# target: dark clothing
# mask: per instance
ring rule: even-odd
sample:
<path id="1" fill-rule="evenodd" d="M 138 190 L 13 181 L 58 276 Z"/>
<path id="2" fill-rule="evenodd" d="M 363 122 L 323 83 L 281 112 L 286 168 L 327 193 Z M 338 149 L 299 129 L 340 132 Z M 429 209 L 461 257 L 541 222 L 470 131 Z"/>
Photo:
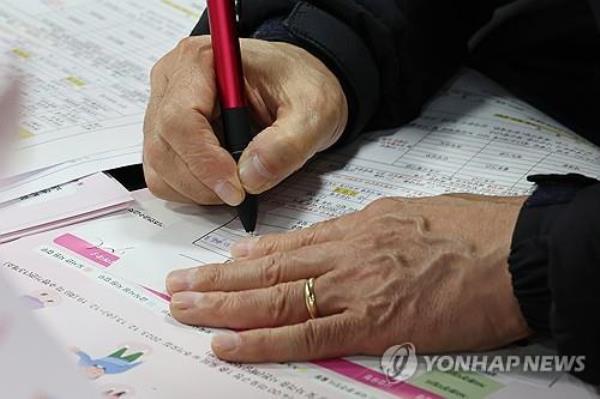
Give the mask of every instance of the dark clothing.
<path id="1" fill-rule="evenodd" d="M 326 63 L 340 80 L 348 99 L 351 117 L 344 141 L 365 130 L 397 127 L 417 117 L 423 105 L 463 64 L 471 65 L 577 132 L 600 145 L 600 119 L 594 111 L 600 111 L 600 0 L 533 0 L 521 2 L 514 0 L 242 0 L 240 30 L 242 36 L 293 43 L 306 49 Z M 538 184 L 537 190 L 522 210 L 513 239 L 513 248 L 509 261 L 515 293 L 530 327 L 540 334 L 551 334 L 562 354 L 586 355 L 586 371 L 577 375 L 590 383 L 600 384 L 600 294 L 594 290 L 600 279 L 600 182 L 579 176 L 539 176 L 531 179 Z M 194 30 L 193 35 L 208 34 L 207 19 L 204 15 Z M 482 35 L 481 29 L 491 21 L 495 14 L 503 17 Z"/>

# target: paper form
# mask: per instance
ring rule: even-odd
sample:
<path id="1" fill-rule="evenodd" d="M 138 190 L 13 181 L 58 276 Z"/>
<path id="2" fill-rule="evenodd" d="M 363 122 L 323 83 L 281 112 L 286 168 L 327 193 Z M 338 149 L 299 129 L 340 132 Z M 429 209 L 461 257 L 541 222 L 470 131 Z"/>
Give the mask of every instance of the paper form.
<path id="1" fill-rule="evenodd" d="M 372 387 L 356 384 L 309 364 L 274 364 L 254 365 L 228 364 L 217 359 L 210 350 L 210 341 L 215 330 L 182 326 L 168 316 L 168 303 L 135 285 L 114 277 L 88 258 L 78 255 L 55 242 L 63 242 L 68 231 L 64 229 L 16 241 L 0 248 L 4 262 L 0 262 L 0 271 L 16 288 L 18 293 L 48 331 L 56 336 L 62 348 L 69 351 L 72 362 L 79 365 L 81 371 L 106 397 L 137 398 L 149 399 L 206 397 L 211 398 L 293 398 L 316 399 L 355 397 L 370 399 L 387 397 Z M 49 293 L 55 300 L 49 304 L 39 299 L 41 293 Z M 124 391 L 124 396 L 110 396 L 111 391 Z M 14 381 L 23 382 L 23 375 L 16 374 Z M 95 257 L 99 259 L 101 249 L 97 247 Z M 437 396 L 422 396 L 433 399 Z"/>
<path id="2" fill-rule="evenodd" d="M 142 143 L 142 122 L 149 94 L 149 72 L 153 64 L 182 38 L 187 36 L 198 19 L 204 5 L 203 1 L 183 0 L 129 0 L 116 2 L 108 0 L 65 0 L 59 1 L 27 0 L 17 2 L 3 1 L 0 10 L 0 47 L 9 47 L 13 59 L 24 76 L 27 94 L 17 150 L 5 176 L 15 176 L 104 152 L 128 148 Z M 139 158 L 128 158 L 124 165 L 137 162 Z"/>
<path id="3" fill-rule="evenodd" d="M 524 178 L 531 173 L 583 171 L 592 176 L 600 176 L 599 150 L 525 104 L 512 98 L 477 74 L 468 72 L 431 103 L 420 119 L 400 130 L 365 135 L 356 146 L 319 157 L 304 170 L 261 199 L 260 233 L 283 232 L 359 209 L 376 198 L 395 195 L 422 196 L 455 191 L 501 195 L 528 194 L 532 187 Z M 208 263 L 221 263 L 229 260 L 229 245 L 245 236 L 233 210 L 221 207 L 197 207 L 167 203 L 151 196 L 146 189 L 133 194 L 137 202 L 125 213 L 16 242 L 4 248 L 4 256 L 19 261 L 23 253 L 41 251 L 56 262 L 103 274 L 109 286 L 117 276 L 151 289 L 164 297 L 164 279 L 170 270 Z M 588 388 L 568 376 L 476 375 L 467 382 L 443 373 L 421 372 L 406 383 L 387 390 L 376 386 L 385 377 L 379 368 L 379 358 L 352 357 L 292 366 L 334 390 L 361 390 L 378 389 L 376 397 L 439 397 L 435 387 L 446 386 L 469 397 L 487 398 L 538 397 L 595 397 Z M 154 302 L 151 308 L 164 310 L 164 302 Z M 201 329 L 208 334 L 213 330 Z"/>
<path id="4" fill-rule="evenodd" d="M 355 144 L 336 152 L 319 156 L 300 172 L 272 192 L 261 197 L 258 234 L 279 233 L 308 226 L 314 223 L 359 210 L 374 200 L 388 196 L 420 197 L 456 192 L 496 195 L 524 195 L 530 193 L 533 186 L 526 180 L 527 176 L 538 173 L 580 173 L 600 178 L 600 150 L 534 109 L 513 97 L 477 73 L 469 71 L 461 74 L 457 80 L 430 103 L 421 117 L 402 129 L 363 135 Z M 229 259 L 229 247 L 246 235 L 238 219 L 228 214 L 205 224 L 200 220 L 171 226 L 150 239 L 148 243 L 137 248 L 115 266 L 114 272 L 124 277 L 158 290 L 164 290 L 165 276 L 173 269 L 205 263 L 223 262 Z M 181 253 L 190 254 L 188 261 L 182 261 Z M 218 214 L 219 208 L 207 208 Z"/>
<path id="5" fill-rule="evenodd" d="M 594 397 L 590 389 L 563 375 L 551 385 L 533 378 L 524 379 L 509 375 L 492 376 L 472 374 L 467 381 L 445 373 L 420 371 L 406 383 L 388 386 L 380 384 L 386 378 L 379 367 L 380 358 L 357 357 L 303 363 L 252 365 L 227 364 L 216 359 L 210 351 L 210 339 L 216 330 L 181 326 L 169 317 L 168 302 L 159 296 L 113 274 L 113 267 L 151 237 L 181 225 L 192 209 L 174 207 L 154 198 L 144 190 L 133 194 L 139 202 L 126 213 L 22 239 L 0 247 L 0 256 L 6 260 L 0 263 L 0 273 L 4 273 L 18 289 L 20 295 L 34 298 L 26 301 L 35 311 L 48 330 L 54 333 L 64 348 L 70 348 L 73 362 L 80 362 L 86 355 L 93 359 L 103 359 L 126 348 L 125 355 L 134 356 L 136 365 L 119 373 L 103 374 L 89 367 L 90 362 L 82 363 L 85 373 L 101 391 L 122 390 L 131 398 L 197 397 L 200 391 L 205 397 L 386 398 L 438 399 L 442 397 L 430 387 L 447 386 L 469 398 L 498 398 L 531 397 L 535 398 Z M 56 305 L 47 306 L 35 301 L 35 294 L 48 289 L 57 291 L 60 295 Z"/>
<path id="6" fill-rule="evenodd" d="M 69 362 L 66 351 L 60 348 L 58 341 L 45 330 L 26 305 L 23 296 L 18 297 L 12 286 L 5 281 L 5 270 L 0 270 L 0 390 L 2 398 L 21 399 L 49 399 L 53 398 L 70 399 L 79 399 L 86 398 L 95 399 L 100 397 L 84 379 L 78 374 L 74 365 Z M 44 296 L 44 291 L 29 292 L 40 298 Z"/>
<path id="7" fill-rule="evenodd" d="M 102 173 L 94 175 L 63 185 L 46 190 L 0 205 L 0 243 L 16 239 L 55 228 L 95 218 L 121 210 L 125 209 L 132 198 L 128 191 L 114 179 Z"/>

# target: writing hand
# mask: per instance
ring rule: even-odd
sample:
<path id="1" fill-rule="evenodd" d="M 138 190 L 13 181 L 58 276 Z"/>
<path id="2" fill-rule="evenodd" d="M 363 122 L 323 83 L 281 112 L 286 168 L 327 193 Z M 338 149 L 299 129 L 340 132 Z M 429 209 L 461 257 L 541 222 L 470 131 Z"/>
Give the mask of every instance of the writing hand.
<path id="1" fill-rule="evenodd" d="M 301 48 L 289 44 L 243 39 L 241 44 L 245 78 L 246 95 L 256 123 L 264 128 L 255 138 L 241 157 L 238 168 L 234 160 L 221 145 L 218 128 L 219 111 L 210 37 L 204 36 L 185 39 L 154 66 L 151 77 L 152 92 L 146 114 L 144 130 L 144 170 L 148 186 L 154 194 L 168 200 L 206 204 L 220 204 L 239 205 L 243 200 L 246 192 L 258 194 L 270 189 L 300 168 L 315 154 L 333 145 L 344 131 L 347 121 L 347 105 L 344 93 L 336 77 L 315 57 Z"/>

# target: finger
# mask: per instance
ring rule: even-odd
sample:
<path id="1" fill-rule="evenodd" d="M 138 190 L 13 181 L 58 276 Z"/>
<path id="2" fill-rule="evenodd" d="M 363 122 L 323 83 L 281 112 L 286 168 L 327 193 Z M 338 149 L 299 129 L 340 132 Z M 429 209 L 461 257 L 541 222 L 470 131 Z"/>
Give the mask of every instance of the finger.
<path id="1" fill-rule="evenodd" d="M 261 258 L 235 262 L 224 265 L 210 265 L 171 272 L 167 278 L 167 289 L 170 294 L 183 291 L 219 292 L 239 291 L 269 287 L 282 283 L 320 276 L 335 268 L 340 259 L 340 255 L 336 250 L 339 245 L 326 243 L 320 246 L 306 247 L 293 251 L 277 253 Z"/>
<path id="2" fill-rule="evenodd" d="M 208 187 L 226 203 L 233 206 L 238 205 L 243 201 L 245 195 L 237 174 L 237 166 L 234 160 L 228 152 L 222 148 L 210 124 L 204 115 L 200 114 L 193 106 L 183 107 L 171 98 L 165 97 L 161 104 L 161 115 L 157 129 L 160 136 L 185 164 L 191 175 Z M 162 154 L 156 154 L 159 160 Z"/>
<path id="3" fill-rule="evenodd" d="M 150 191 L 157 197 L 167 201 L 182 203 L 196 203 L 191 199 L 182 195 L 170 186 L 148 165 L 144 164 L 143 167 L 146 184 Z"/>
<path id="4" fill-rule="evenodd" d="M 168 86 L 169 81 L 166 72 L 171 63 L 171 61 L 174 57 L 174 49 L 160 59 L 152 68 L 150 75 L 150 98 L 146 109 L 144 121 L 144 133 L 146 137 L 148 133 L 155 131 L 156 120 L 158 115 L 158 111 Z"/>
<path id="5" fill-rule="evenodd" d="M 159 194 L 165 192 L 165 184 L 170 188 L 166 193 L 171 195 L 168 191 L 174 191 L 178 193 L 180 197 L 188 198 L 186 202 L 191 202 L 204 205 L 211 205 L 222 204 L 222 200 L 209 188 L 205 185 L 192 174 L 185 163 L 170 147 L 162 138 L 158 137 L 157 142 L 152 145 L 146 145 L 144 151 L 145 168 L 151 173 L 146 178 L 147 184 L 151 192 L 163 199 L 170 199 Z"/>
<path id="6" fill-rule="evenodd" d="M 171 313 L 179 321 L 185 324 L 222 328 L 241 329 L 250 329 L 282 326 L 300 323 L 310 319 L 304 300 L 304 281 L 295 282 L 281 284 L 268 288 L 230 293 L 218 292 L 211 293 L 183 292 L 174 294 L 171 300 Z"/>
<path id="7" fill-rule="evenodd" d="M 323 127 L 307 121 L 313 115 L 304 117 L 280 115 L 273 125 L 260 132 L 250 144 L 240 159 L 239 166 L 239 175 L 245 190 L 253 194 L 259 194 L 268 190 L 278 184 L 299 169 L 319 151 L 323 149 L 322 142 L 322 137 L 327 136 L 329 132 L 322 132 Z"/>
<path id="8" fill-rule="evenodd" d="M 253 259 L 279 252 L 284 252 L 293 250 L 304 247 L 337 240 L 342 240 L 345 236 L 347 231 L 344 227 L 344 219 L 334 219 L 327 221 L 318 223 L 310 227 L 281 234 L 276 234 L 259 237 L 253 237 L 241 240 L 233 245 L 230 250 L 232 256 L 236 259 Z"/>
<path id="9" fill-rule="evenodd" d="M 252 330 L 239 333 L 229 333 L 217 335 L 212 342 L 212 348 L 215 354 L 220 358 L 227 361 L 249 363 L 300 361 L 340 357 L 356 353 L 361 349 L 357 344 L 361 327 L 357 321 L 347 314 L 340 314 L 308 321 L 301 324 L 270 329 L 264 329 Z"/>
<path id="10" fill-rule="evenodd" d="M 237 165 L 229 153 L 222 148 L 210 122 L 216 118 L 218 112 L 215 80 L 212 55 L 209 42 L 205 40 L 190 39 L 181 41 L 174 56 L 169 59 L 178 61 L 170 63 L 168 83 L 157 110 L 148 127 L 148 136 L 160 136 L 184 162 L 192 175 L 213 191 L 228 205 L 239 205 L 245 197 L 237 172 Z"/>

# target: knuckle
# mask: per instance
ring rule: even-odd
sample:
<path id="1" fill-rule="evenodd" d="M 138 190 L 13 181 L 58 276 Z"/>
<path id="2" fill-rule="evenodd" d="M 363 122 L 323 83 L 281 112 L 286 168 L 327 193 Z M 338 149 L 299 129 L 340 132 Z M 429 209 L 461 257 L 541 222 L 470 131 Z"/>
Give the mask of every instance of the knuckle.
<path id="1" fill-rule="evenodd" d="M 217 152 L 210 146 L 199 147 L 200 148 L 188 148 L 184 151 L 182 151 L 181 157 L 185 160 L 190 170 L 194 172 L 197 175 L 203 177 L 209 177 L 222 174 L 218 172 L 225 172 L 225 164 Z"/>
<path id="2" fill-rule="evenodd" d="M 288 305 L 288 300 L 290 293 L 290 288 L 288 284 L 283 285 L 279 285 L 275 287 L 273 292 L 273 296 L 269 302 L 269 313 L 274 321 L 279 322 L 286 320 L 288 313 L 289 306 Z"/>
<path id="3" fill-rule="evenodd" d="M 198 41 L 196 37 L 189 36 L 191 37 L 186 37 L 182 39 L 178 42 L 177 47 L 178 51 L 182 53 L 188 53 L 193 51 L 197 51 L 198 47 L 197 42 Z"/>
<path id="4" fill-rule="evenodd" d="M 177 45 L 177 49 L 180 55 L 197 57 L 199 55 L 202 57 L 212 54 L 212 49 L 210 40 L 208 36 L 189 36 L 191 37 L 186 37 L 180 40 Z"/>
<path id="5" fill-rule="evenodd" d="M 271 255 L 267 258 L 267 262 L 263 267 L 261 271 L 261 278 L 263 286 L 274 286 L 281 281 L 281 266 L 283 258 L 286 255 L 279 253 Z"/>
<path id="6" fill-rule="evenodd" d="M 264 236 L 260 238 L 259 239 L 252 251 L 254 255 L 260 255 L 273 253 L 273 250 L 275 246 L 273 241 L 274 240 L 267 236 Z"/>
<path id="7" fill-rule="evenodd" d="M 219 266 L 213 266 L 211 267 L 207 267 L 201 270 L 201 273 L 205 275 L 201 278 L 199 280 L 204 283 L 205 287 L 210 289 L 214 289 L 220 286 L 223 282 L 223 269 Z"/>
<path id="8" fill-rule="evenodd" d="M 231 294 L 219 294 L 215 299 L 212 308 L 213 312 L 228 312 L 235 313 L 236 310 L 239 309 L 242 302 L 240 299 L 239 295 Z"/>
<path id="9" fill-rule="evenodd" d="M 299 338 L 299 342 L 296 343 L 299 349 L 310 355 L 314 356 L 319 353 L 322 345 L 322 337 L 320 336 L 318 327 L 314 320 L 310 320 L 305 323 L 304 333 Z"/>
<path id="10" fill-rule="evenodd" d="M 367 209 L 375 211 L 379 211 L 388 210 L 394 208 L 398 206 L 398 202 L 395 199 L 387 197 L 385 198 L 381 198 L 374 201 L 370 204 L 368 205 Z"/>
<path id="11" fill-rule="evenodd" d="M 340 237 L 343 236 L 343 230 L 338 227 L 337 220 L 333 219 L 305 229 L 301 243 L 302 246 L 306 246 L 313 245 L 319 242 L 323 239 L 326 239 L 328 235 L 336 237 Z"/>

